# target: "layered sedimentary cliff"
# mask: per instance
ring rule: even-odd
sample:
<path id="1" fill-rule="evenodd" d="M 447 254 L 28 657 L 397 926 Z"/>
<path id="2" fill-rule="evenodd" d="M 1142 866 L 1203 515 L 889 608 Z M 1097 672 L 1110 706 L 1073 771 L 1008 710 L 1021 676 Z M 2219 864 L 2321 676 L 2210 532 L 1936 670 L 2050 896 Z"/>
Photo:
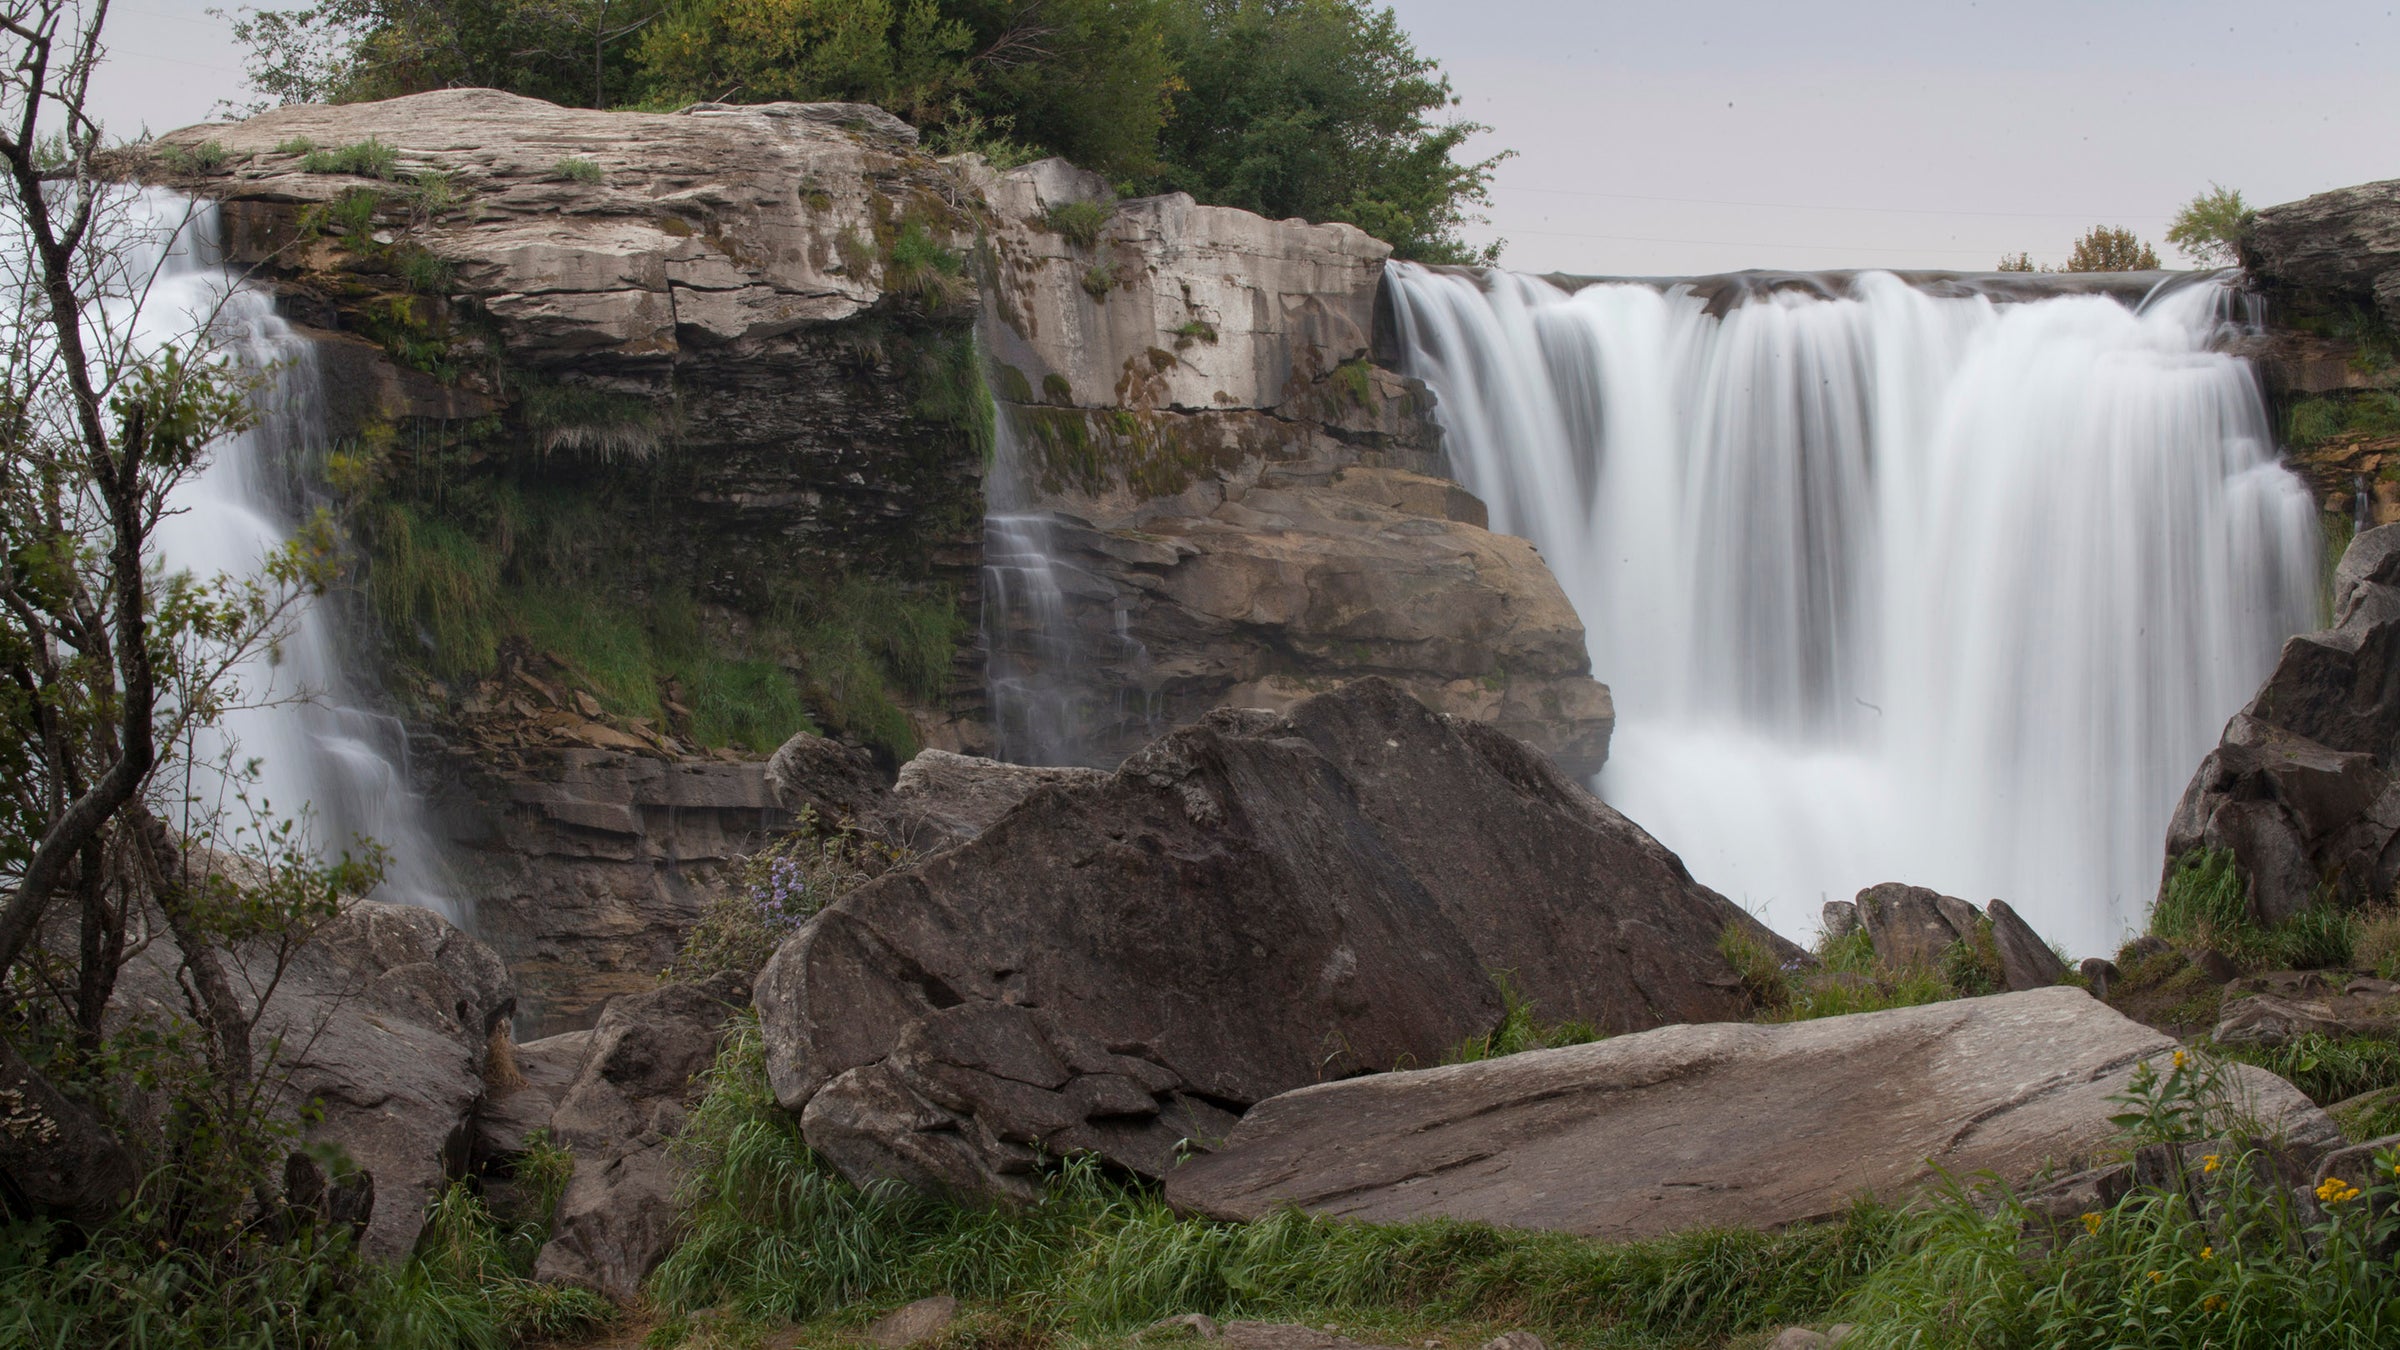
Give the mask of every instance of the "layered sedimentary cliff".
<path id="1" fill-rule="evenodd" d="M 518 970 L 528 1011 L 571 1020 L 663 964 L 721 867 L 782 822 L 756 761 L 805 724 L 873 747 L 889 767 L 921 745 L 991 752 L 983 642 L 1050 655 L 1029 668 L 1101 730 L 1078 753 L 1109 763 L 1162 727 L 1228 703 L 1277 707 L 1361 674 L 1389 675 L 1440 708 L 1500 724 L 1581 774 L 1604 759 L 1611 716 L 1570 606 L 1530 545 L 1486 531 L 1480 505 L 1444 478 L 1425 391 L 1369 360 L 1384 246 L 1352 228 L 1266 220 L 1175 196 L 1115 203 L 1101 181 L 1053 160 L 998 174 L 977 159 L 936 160 L 889 114 L 855 105 L 697 106 L 671 115 L 571 110 L 487 90 L 453 90 L 376 104 L 284 108 L 238 124 L 188 128 L 133 154 L 139 176 L 221 202 L 229 254 L 279 291 L 285 314 L 316 338 L 330 459 L 294 476 L 334 503 L 360 543 L 363 632 L 414 729 L 484 930 Z M 986 480 L 1040 522 L 1066 584 L 1033 644 L 1019 615 L 981 613 Z"/>

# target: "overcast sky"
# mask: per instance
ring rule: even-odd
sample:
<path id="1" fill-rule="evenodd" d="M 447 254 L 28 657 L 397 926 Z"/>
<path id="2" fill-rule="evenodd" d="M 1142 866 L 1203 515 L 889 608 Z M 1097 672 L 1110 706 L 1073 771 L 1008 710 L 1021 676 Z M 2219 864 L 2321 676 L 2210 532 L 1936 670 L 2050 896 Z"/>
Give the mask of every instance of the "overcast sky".
<path id="1" fill-rule="evenodd" d="M 2393 2 L 2213 0 L 1860 0 L 1814 4 L 1799 0 L 1394 0 L 1421 51 L 1442 61 L 1463 100 L 1459 113 L 1494 128 L 1475 145 L 1518 152 L 1499 171 L 1487 237 L 1507 239 L 1506 264 L 1531 270 L 1626 274 L 1871 266 L 1980 269 L 2019 249 L 2055 263 L 2091 224 L 2125 225 L 2156 241 L 2176 206 L 2212 181 L 2238 188 L 2256 205 L 2285 201 L 2339 185 L 2400 176 L 2400 25 Z M 112 5 L 113 59 L 99 90 L 112 129 L 161 131 L 206 118 L 218 100 L 241 96 L 241 56 L 207 0 L 120 0 Z"/>

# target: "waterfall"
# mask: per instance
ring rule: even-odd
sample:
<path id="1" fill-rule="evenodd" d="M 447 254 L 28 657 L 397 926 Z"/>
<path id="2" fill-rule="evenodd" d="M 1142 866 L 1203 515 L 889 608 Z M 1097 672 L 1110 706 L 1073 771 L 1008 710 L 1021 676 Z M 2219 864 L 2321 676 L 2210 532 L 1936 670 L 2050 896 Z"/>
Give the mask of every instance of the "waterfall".
<path id="1" fill-rule="evenodd" d="M 127 203 L 125 235 L 132 277 L 148 282 L 140 306 L 106 301 L 139 349 L 184 340 L 207 324 L 233 358 L 262 376 L 257 427 L 214 445 L 204 472 L 180 485 L 154 537 L 168 569 L 189 571 L 199 578 L 255 576 L 264 558 L 289 538 L 305 499 L 301 487 L 304 460 L 329 440 L 314 347 L 277 315 L 267 290 L 239 279 L 223 265 L 217 209 L 149 188 Z M 457 922 L 469 920 L 406 772 L 406 735 L 397 719 L 370 710 L 347 678 L 337 606 L 320 596 L 306 602 L 273 659 L 253 661 L 232 673 L 240 695 L 197 756 L 204 762 L 221 753 L 258 764 L 250 808 L 261 821 L 309 814 L 311 842 L 328 858 L 365 837 L 387 849 L 389 866 L 375 898 L 433 908 Z M 202 774 L 194 786 L 201 810 L 227 809 L 234 824 L 245 823 L 232 785 Z"/>
<path id="2" fill-rule="evenodd" d="M 2107 952 L 2147 914 L 2167 818 L 2198 761 L 2271 668 L 2282 640 L 2315 620 L 2319 537 L 2308 492 L 2277 460 L 2265 407 L 2247 363 L 2214 349 L 2234 310 L 2227 286 L 2202 279 L 2130 304 L 2095 293 L 2007 301 L 1956 278 L 1933 291 L 1878 272 L 1715 301 L 1697 284 L 1597 283 L 1577 289 L 1506 273 L 1475 275 L 1394 264 L 1388 286 L 1409 369 L 1434 390 L 1454 472 L 1490 504 L 1494 527 L 1537 543 L 1586 623 L 1595 673 L 1613 687 L 1620 720 L 1601 794 L 1681 854 L 1694 873 L 1795 937 L 1814 931 L 1821 902 L 1891 879 L 2011 904 L 2078 955 Z"/>

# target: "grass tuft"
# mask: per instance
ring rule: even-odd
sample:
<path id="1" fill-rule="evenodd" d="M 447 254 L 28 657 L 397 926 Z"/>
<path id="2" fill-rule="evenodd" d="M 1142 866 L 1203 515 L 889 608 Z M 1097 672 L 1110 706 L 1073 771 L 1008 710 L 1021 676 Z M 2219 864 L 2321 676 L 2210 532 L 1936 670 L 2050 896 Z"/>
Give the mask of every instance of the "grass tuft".
<path id="1" fill-rule="evenodd" d="M 552 172 L 559 179 L 586 185 L 597 184 L 605 180 L 606 172 L 595 160 L 579 157 L 565 157 L 555 162 Z"/>
<path id="2" fill-rule="evenodd" d="M 398 168 L 398 151 L 395 147 L 371 136 L 366 140 L 342 147 L 327 149 L 311 148 L 303 152 L 301 168 L 304 172 L 324 174 L 345 174 L 384 180 L 394 179 Z"/>
<path id="3" fill-rule="evenodd" d="M 1044 217 L 1046 227 L 1078 248 L 1090 249 L 1098 244 L 1107 225 L 1116 212 L 1113 204 L 1093 201 L 1071 201 L 1057 204 L 1049 208 Z"/>
<path id="4" fill-rule="evenodd" d="M 2179 859 L 2151 913 L 2151 932 L 2180 944 L 2216 950 L 2246 969 L 2337 967 L 2350 962 L 2356 937 L 2353 917 L 2322 903 L 2271 927 L 2259 923 L 2252 908 L 2249 884 L 2231 851 L 2197 850 Z"/>

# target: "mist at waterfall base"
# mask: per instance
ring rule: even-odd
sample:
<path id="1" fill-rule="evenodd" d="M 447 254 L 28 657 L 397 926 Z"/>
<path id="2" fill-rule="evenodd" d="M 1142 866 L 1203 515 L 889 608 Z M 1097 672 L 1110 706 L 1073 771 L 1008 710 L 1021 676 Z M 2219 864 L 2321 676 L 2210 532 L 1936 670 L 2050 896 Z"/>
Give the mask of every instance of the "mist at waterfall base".
<path id="1" fill-rule="evenodd" d="M 2144 920 L 2161 872 L 2164 828 L 2191 773 L 2270 669 L 2284 637 L 2315 625 L 2320 541 L 2307 489 L 2277 461 L 2266 409 L 2247 363 L 2211 348 L 2238 310 L 2229 287 L 2199 278 L 2132 306 L 2095 293 L 2004 304 L 1975 293 L 1938 297 L 1885 273 L 1839 279 L 1833 290 L 1757 293 L 1715 315 L 1694 287 L 1607 282 L 1570 291 L 1529 276 L 1444 273 L 1398 264 L 1388 277 L 1409 370 L 1433 389 L 1453 471 L 1490 505 L 1494 527 L 1535 541 L 1586 623 L 1595 674 L 1613 688 L 1619 721 L 1601 795 L 1680 854 L 1694 874 L 1795 938 L 1815 933 L 1822 904 L 1881 881 L 1906 881 L 1977 901 L 2001 897 L 2075 955 L 2106 954 Z"/>
<path id="2" fill-rule="evenodd" d="M 109 320 L 140 351 L 182 345 L 203 328 L 212 329 L 225 354 L 264 377 L 256 428 L 213 445 L 204 472 L 178 486 L 154 536 L 167 569 L 189 571 L 198 579 L 258 577 L 266 558 L 288 540 L 304 503 L 302 461 L 327 443 L 321 384 L 312 346 L 275 313 L 271 294 L 238 279 L 222 265 L 217 209 L 150 188 L 128 201 L 122 226 L 128 276 L 150 279 L 140 304 L 104 300 Z M 271 659 L 248 661 L 233 672 L 235 706 L 195 748 L 196 774 L 168 791 L 193 796 L 200 814 L 222 811 L 229 827 L 303 818 L 316 852 L 329 858 L 370 839 L 386 850 L 387 870 L 374 898 L 432 908 L 457 922 L 467 920 L 405 771 L 405 737 L 398 720 L 365 709 L 344 674 L 337 607 L 320 596 L 304 602 Z M 208 772 L 209 763 L 257 764 L 255 777 L 244 783 Z"/>

